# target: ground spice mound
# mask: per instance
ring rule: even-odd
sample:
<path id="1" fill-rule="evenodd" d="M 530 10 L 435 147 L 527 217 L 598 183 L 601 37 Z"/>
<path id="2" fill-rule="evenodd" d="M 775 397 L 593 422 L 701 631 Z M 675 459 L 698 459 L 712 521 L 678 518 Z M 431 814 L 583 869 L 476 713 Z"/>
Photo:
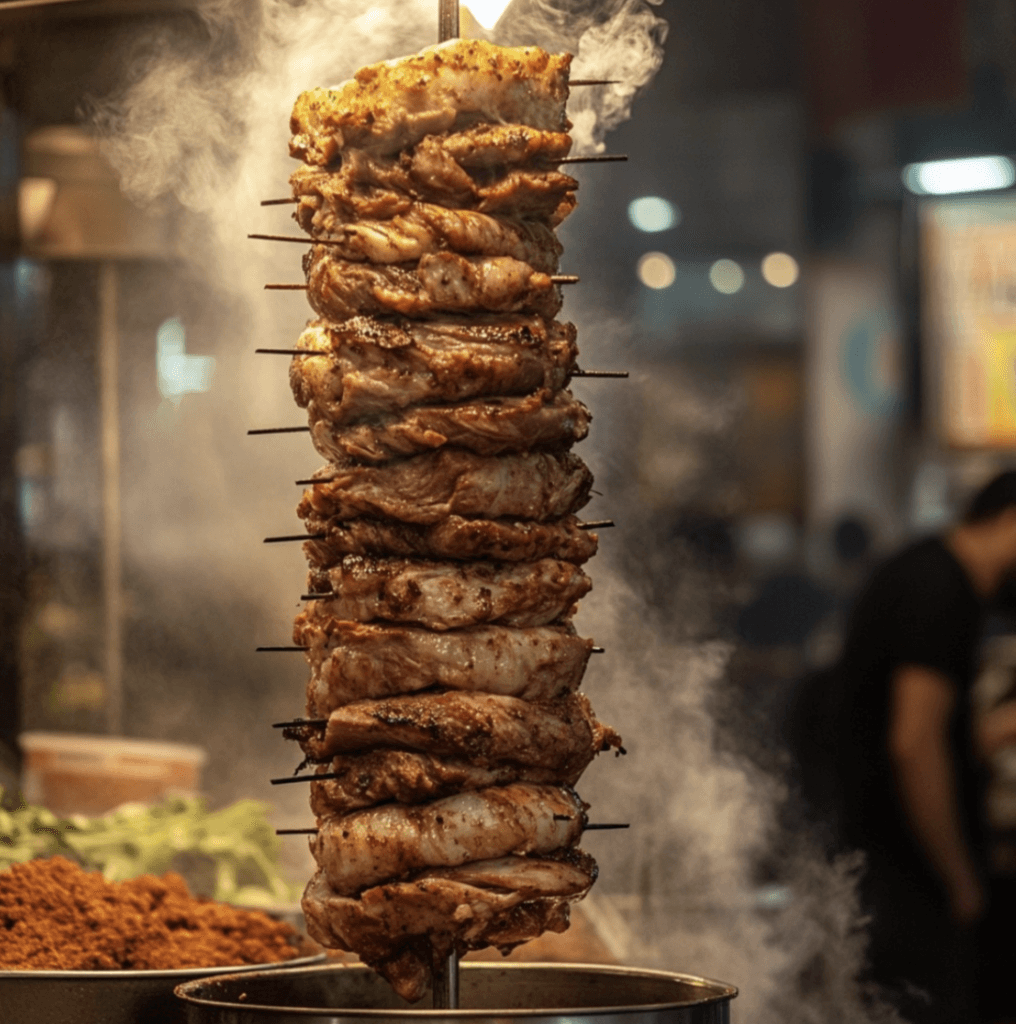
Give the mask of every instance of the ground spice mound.
<path id="1" fill-rule="evenodd" d="M 0 968 L 28 970 L 164 969 L 268 963 L 290 959 L 306 951 L 296 946 L 297 934 L 291 926 L 275 921 L 259 911 L 248 911 L 192 896 L 183 878 L 171 872 L 161 878 L 149 875 L 118 883 L 107 882 L 100 873 L 88 872 L 61 856 L 17 864 L 0 873 Z"/>

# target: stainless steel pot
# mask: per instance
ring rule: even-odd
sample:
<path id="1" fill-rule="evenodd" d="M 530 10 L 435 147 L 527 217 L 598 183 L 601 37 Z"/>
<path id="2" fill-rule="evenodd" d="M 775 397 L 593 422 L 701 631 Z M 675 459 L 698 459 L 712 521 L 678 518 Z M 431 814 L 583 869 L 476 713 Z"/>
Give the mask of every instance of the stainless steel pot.
<path id="1" fill-rule="evenodd" d="M 271 972 L 271 965 L 240 966 L 155 971 L 151 970 L 61 971 L 57 970 L 21 971 L 0 970 L 0 1020 L 6 1024 L 183 1024 L 185 1017 L 183 1004 L 173 996 L 174 987 L 186 981 L 204 978 L 217 973 L 259 972 L 259 976 Z M 316 963 L 323 959 L 322 955 L 283 962 L 289 965 Z"/>
<path id="2" fill-rule="evenodd" d="M 494 964 L 465 962 L 460 971 L 460 1010 L 433 1010 L 427 997 L 415 1008 L 398 997 L 382 978 L 361 965 L 334 965 L 212 978 L 179 985 L 175 992 L 187 1005 L 187 1024 L 375 1024 L 381 1021 L 425 1021 L 429 1024 L 505 1024 L 522 1019 L 528 1024 L 694 1024 L 729 1024 L 729 1004 L 738 991 L 730 985 L 682 974 L 619 967 L 549 964 Z"/>

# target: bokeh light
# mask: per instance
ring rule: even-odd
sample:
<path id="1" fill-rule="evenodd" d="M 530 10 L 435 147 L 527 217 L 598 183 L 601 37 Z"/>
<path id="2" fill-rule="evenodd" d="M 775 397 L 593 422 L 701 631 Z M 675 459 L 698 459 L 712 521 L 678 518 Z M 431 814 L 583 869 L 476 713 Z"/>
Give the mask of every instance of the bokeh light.
<path id="1" fill-rule="evenodd" d="M 667 288 L 673 283 L 676 277 L 676 269 L 674 263 L 666 254 L 658 252 L 650 252 L 643 255 L 639 261 L 637 268 L 637 273 L 640 280 L 646 287 L 657 289 Z"/>
<path id="2" fill-rule="evenodd" d="M 795 284 L 800 275 L 799 265 L 795 259 L 787 253 L 779 252 L 773 252 L 765 256 L 761 264 L 761 272 L 765 281 L 772 286 L 778 288 L 785 288 Z"/>
<path id="3" fill-rule="evenodd" d="M 713 263 L 709 272 L 709 278 L 712 285 L 717 291 L 723 294 L 733 294 L 737 292 L 743 287 L 745 278 L 743 270 L 737 262 L 729 259 L 721 259 Z"/>
<path id="4" fill-rule="evenodd" d="M 651 233 L 667 230 L 680 223 L 680 210 L 667 200 L 656 196 L 646 196 L 633 200 L 628 207 L 628 214 L 630 222 L 639 230 Z"/>

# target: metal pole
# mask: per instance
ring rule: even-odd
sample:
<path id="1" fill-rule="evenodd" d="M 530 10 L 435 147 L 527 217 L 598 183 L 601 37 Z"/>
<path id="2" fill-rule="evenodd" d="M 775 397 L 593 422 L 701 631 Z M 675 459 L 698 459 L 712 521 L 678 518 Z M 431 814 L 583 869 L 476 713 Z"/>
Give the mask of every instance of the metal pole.
<path id="1" fill-rule="evenodd" d="M 439 0 L 439 13 L 438 36 L 439 43 L 460 37 L 459 8 L 459 0 Z"/>
<path id="2" fill-rule="evenodd" d="M 453 950 L 441 965 L 441 969 L 434 974 L 432 989 L 432 1001 L 434 1009 L 459 1009 L 459 954 Z"/>
<path id="3" fill-rule="evenodd" d="M 113 735 L 121 734 L 123 729 L 122 588 L 120 461 L 120 416 L 118 394 L 118 354 L 119 345 L 117 323 L 118 289 L 117 271 L 114 262 L 103 262 L 99 269 L 99 358 L 103 524 L 103 553 L 102 576 L 104 614 L 104 665 L 107 731 Z"/>

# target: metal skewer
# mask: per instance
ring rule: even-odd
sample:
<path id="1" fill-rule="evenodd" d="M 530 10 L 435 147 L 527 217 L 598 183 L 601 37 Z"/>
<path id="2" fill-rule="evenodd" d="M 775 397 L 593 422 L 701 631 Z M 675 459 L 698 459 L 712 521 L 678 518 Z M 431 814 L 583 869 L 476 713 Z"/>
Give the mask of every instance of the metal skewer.
<path id="1" fill-rule="evenodd" d="M 573 80 L 568 83 L 570 87 L 575 86 L 591 86 L 615 84 L 621 84 L 620 80 L 585 79 L 587 80 Z"/>
<path id="2" fill-rule="evenodd" d="M 434 973 L 432 984 L 432 1004 L 434 1009 L 459 1009 L 459 956 L 457 951 L 453 950 Z"/>
<path id="3" fill-rule="evenodd" d="M 286 722 L 274 723 L 271 728 L 285 728 L 301 726 L 305 726 L 319 728 L 327 725 L 328 719 L 296 719 Z"/>
<path id="4" fill-rule="evenodd" d="M 594 529 L 614 527 L 615 525 L 614 521 L 608 519 L 606 520 L 592 521 L 580 523 L 577 524 L 577 528 L 581 530 L 589 530 Z"/>
<path id="5" fill-rule="evenodd" d="M 255 354 L 275 354 L 295 356 L 332 356 L 331 352 L 322 352 L 297 349 L 265 348 L 259 348 L 255 350 Z"/>
<path id="6" fill-rule="evenodd" d="M 247 436 L 288 433 L 310 432 L 310 426 L 296 426 L 294 427 L 266 428 L 256 429 L 251 429 L 247 431 Z"/>
<path id="7" fill-rule="evenodd" d="M 573 377 L 604 378 L 628 378 L 630 375 L 628 371 L 606 371 L 592 370 L 586 371 L 577 369 L 571 372 Z"/>
<path id="8" fill-rule="evenodd" d="M 327 538 L 327 534 L 321 533 L 317 534 L 289 535 L 283 536 L 267 537 L 263 539 L 263 543 L 271 543 L 296 542 L 310 540 L 322 540 Z"/>
<path id="9" fill-rule="evenodd" d="M 303 646 L 260 646 L 255 649 L 255 652 L 305 652 L 310 648 Z"/>
<path id="10" fill-rule="evenodd" d="M 285 283 L 269 283 L 264 286 L 264 290 L 307 290 L 307 284 Z M 565 284 L 576 284 L 580 282 L 580 277 L 576 275 L 550 275 L 550 281 L 554 284 L 564 285 Z"/>
<path id="11" fill-rule="evenodd" d="M 264 200 L 260 202 L 260 206 L 268 206 L 288 204 L 294 204 L 298 202 L 298 199 L 294 197 Z"/>
<path id="12" fill-rule="evenodd" d="M 583 831 L 596 830 L 614 830 L 631 828 L 629 823 L 591 823 L 583 826 Z M 318 834 L 320 830 L 315 827 L 309 828 L 275 829 L 275 835 L 308 834 Z M 301 777 L 301 781 L 314 781 L 324 776 L 308 776 Z M 554 816 L 560 820 L 572 820 L 559 816 Z"/>

